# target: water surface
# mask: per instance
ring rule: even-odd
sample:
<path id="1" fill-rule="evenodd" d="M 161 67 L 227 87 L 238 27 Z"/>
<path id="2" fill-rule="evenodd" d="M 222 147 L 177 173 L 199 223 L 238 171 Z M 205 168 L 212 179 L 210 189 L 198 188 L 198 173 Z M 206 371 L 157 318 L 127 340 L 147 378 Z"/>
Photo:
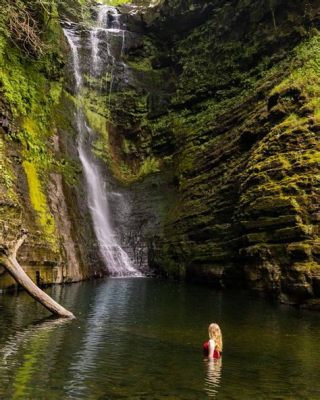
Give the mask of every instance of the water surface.
<path id="1" fill-rule="evenodd" d="M 320 347 L 320 315 L 283 306 L 273 305 L 263 300 L 252 299 L 246 295 L 216 292 L 208 288 L 149 279 L 127 278 L 81 283 L 68 286 L 52 287 L 48 292 L 77 315 L 77 319 L 73 321 L 59 321 L 47 318 L 47 312 L 24 293 L 0 295 L 0 399 L 129 399 L 133 400 L 152 399 L 183 400 L 220 399 L 320 399 L 319 361 Z M 201 345 L 207 336 L 207 324 L 212 321 L 220 322 L 224 335 L 225 349 L 222 361 L 216 363 L 203 361 Z"/>

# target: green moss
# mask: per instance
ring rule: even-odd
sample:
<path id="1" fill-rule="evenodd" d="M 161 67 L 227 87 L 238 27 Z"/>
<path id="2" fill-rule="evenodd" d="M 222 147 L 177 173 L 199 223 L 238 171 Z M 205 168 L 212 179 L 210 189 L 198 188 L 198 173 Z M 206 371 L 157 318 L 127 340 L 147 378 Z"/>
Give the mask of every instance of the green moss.
<path id="1" fill-rule="evenodd" d="M 210 243 L 222 241 L 212 227 L 218 221 L 233 221 L 237 227 L 239 215 L 248 215 L 250 220 L 245 223 L 246 228 L 252 231 L 246 237 L 248 243 L 268 244 L 267 249 L 274 242 L 302 240 L 311 236 L 314 231 L 310 228 L 308 210 L 312 201 L 310 197 L 314 178 L 319 162 L 319 153 L 314 135 L 310 130 L 310 118 L 318 116 L 320 77 L 318 56 L 319 37 L 311 37 L 297 48 L 286 60 L 271 67 L 268 59 L 263 59 L 255 69 L 243 67 L 245 59 L 253 60 L 259 51 L 259 42 L 240 51 L 238 43 L 212 43 L 204 33 L 208 29 L 204 26 L 198 28 L 184 41 L 178 41 L 179 61 L 183 68 L 172 104 L 178 109 L 152 123 L 153 132 L 170 131 L 177 138 L 179 151 L 174 157 L 175 175 L 179 183 L 179 197 L 167 215 L 166 238 L 175 243 L 189 235 L 193 238 L 188 240 L 196 255 L 201 251 L 199 243 L 194 244 L 203 237 Z M 281 115 L 275 123 L 268 121 L 265 100 L 250 102 L 250 97 L 265 87 L 271 87 L 275 86 L 270 92 L 270 96 L 279 94 L 282 104 Z M 254 144 L 248 153 L 237 146 L 242 131 L 252 138 Z M 164 255 L 179 268 L 179 261 L 184 255 L 171 254 L 164 246 Z M 287 92 L 296 87 L 301 94 L 300 99 L 288 97 Z M 226 254 L 226 259 L 232 257 L 232 249 L 227 250 L 222 243 L 219 253 Z M 286 251 L 282 246 L 282 255 L 276 255 L 281 262 L 288 262 Z M 211 260 L 218 252 L 212 249 Z M 209 62 L 211 53 L 217 58 Z M 232 231 L 225 235 L 230 240 Z M 264 135 L 257 136 L 262 130 Z M 261 91 L 263 97 L 268 95 Z M 240 192 L 240 200 L 236 199 Z"/>
<path id="2" fill-rule="evenodd" d="M 127 63 L 129 67 L 133 69 L 138 71 L 147 72 L 152 71 L 151 59 L 147 58 L 148 57 L 134 60 L 127 60 Z"/>
<path id="3" fill-rule="evenodd" d="M 44 233 L 47 241 L 51 244 L 53 248 L 56 248 L 57 246 L 55 234 L 56 232 L 54 219 L 49 209 L 47 202 L 46 196 L 41 183 L 37 170 L 36 166 L 32 163 L 28 161 L 23 162 L 24 171 L 25 171 L 28 183 L 30 200 L 33 207 L 36 213 L 38 222 Z"/>
<path id="4" fill-rule="evenodd" d="M 108 120 L 106 117 L 98 113 L 98 110 L 94 110 L 94 112 L 92 108 L 85 108 L 86 116 L 90 126 L 97 134 L 98 132 L 107 143 L 108 139 L 108 129 L 107 131 Z"/>
<path id="5" fill-rule="evenodd" d="M 320 112 L 320 104 L 319 100 L 320 92 L 320 36 L 318 32 L 313 32 L 313 36 L 299 45 L 295 51 L 295 55 L 292 60 L 289 76 L 272 89 L 271 95 L 284 93 L 289 88 L 296 88 L 302 92 L 302 94 L 306 96 L 305 108 L 309 106 L 314 110 L 316 117 Z"/>
<path id="6" fill-rule="evenodd" d="M 0 138 L 0 187 L 5 187 L 6 191 L 6 195 L 10 200 L 17 201 L 17 193 L 16 195 L 14 188 L 15 190 L 14 184 L 16 179 L 15 178 L 14 173 L 11 166 L 8 164 L 5 152 L 5 144 L 2 138 Z"/>
<path id="7" fill-rule="evenodd" d="M 126 163 L 115 160 L 113 162 L 111 165 L 112 167 L 112 171 L 114 175 L 122 184 L 127 185 L 131 184 L 144 178 L 150 175 L 161 171 L 159 159 L 153 158 L 146 158 L 139 164 L 137 168 L 133 168 Z"/>
<path id="8" fill-rule="evenodd" d="M 306 272 L 319 271 L 319 264 L 315 261 L 307 261 L 303 262 L 296 263 L 292 266 L 292 270 L 293 269 L 296 271 Z"/>
<path id="9" fill-rule="evenodd" d="M 131 0 L 99 0 L 98 2 L 108 5 L 113 6 L 118 6 L 124 4 L 130 4 L 131 2 Z"/>
<path id="10" fill-rule="evenodd" d="M 58 52 L 61 29 L 55 16 L 53 14 L 51 19 L 47 21 L 46 29 L 43 33 L 43 39 L 47 43 L 46 52 L 34 58 L 29 58 L 7 40 L 1 40 L 0 59 L 0 89 L 5 107 L 14 115 L 10 125 L 15 127 L 6 136 L 6 140 L 11 141 L 11 147 L 16 146 L 17 140 L 20 144 L 22 163 L 28 182 L 30 202 L 35 212 L 36 220 L 43 233 L 43 237 L 56 252 L 57 248 L 57 236 L 54 219 L 49 210 L 45 184 L 51 172 L 59 170 L 59 163 L 51 146 L 51 140 L 56 134 L 54 110 L 60 99 L 62 84 L 60 77 L 61 71 L 60 56 Z M 18 202 L 19 197 L 16 186 L 16 178 L 1 149 L 0 169 L 5 171 L 1 175 L 7 189 L 6 198 L 14 199 Z"/>
<path id="11" fill-rule="evenodd" d="M 122 146 L 117 146 L 111 145 L 112 138 L 110 138 L 109 129 L 114 123 L 118 126 L 112 130 L 119 129 L 119 123 L 121 128 L 131 129 L 131 124 L 135 124 L 137 120 L 142 120 L 143 116 L 146 112 L 146 96 L 140 96 L 132 90 L 121 92 L 113 93 L 110 100 L 106 95 L 102 95 L 92 88 L 85 88 L 80 99 L 80 105 L 84 107 L 86 118 L 90 127 L 95 133 L 97 137 L 93 144 L 93 150 L 96 155 L 106 162 L 111 172 L 118 180 L 124 184 L 128 184 L 143 178 L 147 175 L 160 171 L 160 161 L 155 157 L 146 157 L 139 161 L 133 164 L 125 160 L 123 155 L 129 156 L 136 151 L 136 145 L 128 138 L 114 139 L 117 144 L 120 142 Z M 111 110 L 108 109 L 110 104 Z"/>
<path id="12" fill-rule="evenodd" d="M 152 173 L 155 173 L 160 171 L 159 166 L 159 160 L 158 160 L 154 158 L 146 158 L 140 167 L 138 174 L 138 179 L 144 176 L 148 175 Z"/>

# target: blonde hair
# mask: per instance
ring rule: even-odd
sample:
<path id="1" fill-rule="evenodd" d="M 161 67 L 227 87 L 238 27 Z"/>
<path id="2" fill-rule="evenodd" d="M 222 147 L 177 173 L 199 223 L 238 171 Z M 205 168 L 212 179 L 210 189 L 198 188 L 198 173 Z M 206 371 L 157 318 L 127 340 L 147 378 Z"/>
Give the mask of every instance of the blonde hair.
<path id="1" fill-rule="evenodd" d="M 223 348 L 223 343 L 221 330 L 218 324 L 214 323 L 211 323 L 208 328 L 209 339 L 211 339 L 215 341 L 216 345 L 216 349 L 220 352 L 222 352 Z"/>

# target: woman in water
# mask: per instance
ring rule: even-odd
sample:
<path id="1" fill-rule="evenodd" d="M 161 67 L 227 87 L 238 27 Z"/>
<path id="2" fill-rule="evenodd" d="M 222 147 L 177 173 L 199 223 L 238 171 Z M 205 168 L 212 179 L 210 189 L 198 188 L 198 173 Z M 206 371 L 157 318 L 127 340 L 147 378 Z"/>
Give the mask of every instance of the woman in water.
<path id="1" fill-rule="evenodd" d="M 211 323 L 208 328 L 209 340 L 203 344 L 203 348 L 204 354 L 209 359 L 217 359 L 221 358 L 223 347 L 222 335 L 221 330 L 218 324 L 214 323 Z"/>

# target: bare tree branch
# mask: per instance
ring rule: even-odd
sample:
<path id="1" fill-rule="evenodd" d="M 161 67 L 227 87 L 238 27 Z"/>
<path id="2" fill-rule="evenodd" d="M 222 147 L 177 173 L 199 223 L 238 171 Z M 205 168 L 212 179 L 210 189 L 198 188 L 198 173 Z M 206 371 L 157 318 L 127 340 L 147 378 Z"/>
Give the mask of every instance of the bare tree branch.
<path id="1" fill-rule="evenodd" d="M 22 268 L 17 260 L 17 253 L 27 238 L 27 230 L 21 230 L 14 241 L 10 243 L 0 243 L 0 265 L 4 267 L 7 271 L 29 294 L 33 298 L 40 303 L 51 312 L 56 315 L 63 318 L 74 318 L 74 315 L 55 301 L 35 284 Z"/>

